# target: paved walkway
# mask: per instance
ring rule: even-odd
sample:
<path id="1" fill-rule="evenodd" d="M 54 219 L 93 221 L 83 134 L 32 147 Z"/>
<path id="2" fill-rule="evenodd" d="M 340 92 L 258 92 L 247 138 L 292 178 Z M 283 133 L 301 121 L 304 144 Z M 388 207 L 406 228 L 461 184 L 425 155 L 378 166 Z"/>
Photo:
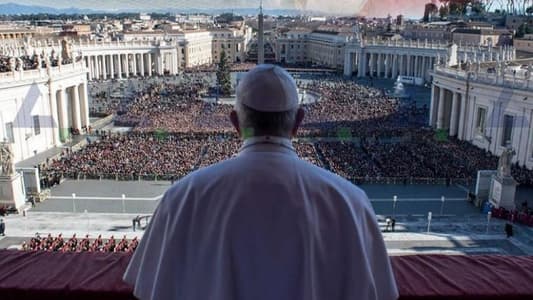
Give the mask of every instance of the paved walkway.
<path id="1" fill-rule="evenodd" d="M 423 217 L 398 217 L 394 232 L 385 232 L 384 216 L 378 216 L 388 250 L 391 255 L 398 255 L 422 253 L 467 254 L 496 254 L 519 255 L 533 254 L 533 229 L 515 225 L 515 234 L 513 238 L 507 239 L 503 234 L 504 220 L 491 220 L 488 232 L 486 219 L 479 214 L 465 217 L 435 217 L 428 233 L 427 230 L 427 219 Z M 54 213 L 29 211 L 26 217 L 19 215 L 10 215 L 4 218 L 7 237 L 0 237 L 0 248 L 7 248 L 18 245 L 38 233 L 42 235 L 62 233 L 64 237 L 71 237 L 74 233 L 80 236 L 87 234 L 94 238 L 101 234 L 104 238 L 108 238 L 112 235 L 116 238 L 122 238 L 125 234 L 127 238 L 142 237 L 143 231 L 133 231 L 132 220 L 138 214 L 81 213 Z"/>

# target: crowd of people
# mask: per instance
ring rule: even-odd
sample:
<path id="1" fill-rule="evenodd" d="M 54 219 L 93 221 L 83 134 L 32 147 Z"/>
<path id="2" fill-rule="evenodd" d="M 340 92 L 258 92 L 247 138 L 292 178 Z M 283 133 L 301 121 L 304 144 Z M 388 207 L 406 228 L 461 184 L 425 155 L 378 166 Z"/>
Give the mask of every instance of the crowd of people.
<path id="1" fill-rule="evenodd" d="M 118 134 L 110 136 L 103 136 L 98 140 L 89 144 L 80 151 L 64 153 L 59 159 L 50 160 L 48 164 L 40 166 L 40 172 L 42 176 L 56 178 L 60 173 L 62 177 L 77 178 L 82 175 L 89 178 L 112 177 L 119 174 L 121 179 L 137 180 L 140 176 L 151 175 L 181 177 L 193 170 L 200 156 L 200 151 L 206 140 L 206 136 L 199 134 L 157 136 L 150 134 L 134 133 L 132 134 Z"/>
<path id="2" fill-rule="evenodd" d="M 384 91 L 335 77 L 324 80 L 303 79 L 297 81 L 300 90 L 317 95 L 320 101 L 304 104 L 306 117 L 295 146 L 300 156 L 311 162 L 352 180 L 363 178 L 399 178 L 474 179 L 478 170 L 496 170 L 498 158 L 466 142 L 452 139 L 443 141 L 437 140 L 433 131 L 427 127 L 428 107 L 388 96 Z M 40 167 L 41 174 L 55 183 L 62 177 L 93 177 L 110 176 L 127 180 L 141 177 L 177 179 L 198 168 L 207 166 L 235 155 L 241 145 L 228 119 L 232 106 L 203 100 L 212 81 L 201 70 L 170 77 L 152 78 L 136 83 L 130 82 L 130 93 L 119 102 L 115 99 L 101 96 L 98 101 L 110 112 L 116 115 L 114 121 L 116 126 L 132 127 L 132 133 L 107 136 L 77 152 L 65 154 L 60 158 Z M 523 185 L 533 185 L 533 172 L 523 167 L 513 166 L 513 175 Z"/>
<path id="3" fill-rule="evenodd" d="M 88 233 L 83 239 L 78 239 L 75 234 L 70 238 L 63 238 L 62 234 L 55 236 L 49 234 L 45 237 L 41 237 L 38 233 L 28 242 L 23 242 L 21 248 L 25 251 L 38 251 L 61 252 L 133 252 L 137 248 L 139 240 L 135 236 L 132 240 L 128 240 L 125 235 L 121 240 L 116 240 L 113 235 L 105 241 L 100 234 L 96 239 L 90 240 Z"/>

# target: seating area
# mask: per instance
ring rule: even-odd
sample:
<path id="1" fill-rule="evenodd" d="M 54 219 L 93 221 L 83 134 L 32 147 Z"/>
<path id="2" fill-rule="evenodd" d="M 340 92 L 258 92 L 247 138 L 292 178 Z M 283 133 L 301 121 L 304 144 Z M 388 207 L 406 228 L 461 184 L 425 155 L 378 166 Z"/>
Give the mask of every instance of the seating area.
<path id="1" fill-rule="evenodd" d="M 37 251 L 60 252 L 124 252 L 133 253 L 137 247 L 139 241 L 136 236 L 130 241 L 124 236 L 121 240 L 117 240 L 112 236 L 106 240 L 100 235 L 95 239 L 90 239 L 88 234 L 85 238 L 78 240 L 75 233 L 71 238 L 66 239 L 60 234 L 54 237 L 50 234 L 45 237 L 41 237 L 38 233 L 28 243 L 24 242 L 21 247 L 23 251 Z"/>
<path id="2" fill-rule="evenodd" d="M 502 207 L 498 208 L 493 207 L 491 210 L 492 216 L 496 218 L 507 220 L 512 223 L 516 223 L 533 227 L 533 211 L 526 206 L 525 209 L 523 206 L 521 210 L 514 209 L 516 210 L 508 210 Z"/>
<path id="3" fill-rule="evenodd" d="M 131 253 L 73 252 L 21 251 L 13 250 L 1 250 L 0 256 L 0 295 L 3 300 L 18 300 L 33 299 L 45 300 L 80 299 L 118 300 L 127 299 L 135 299 L 132 293 L 132 287 L 122 281 L 122 277 L 131 257 Z M 391 259 L 400 295 L 400 300 L 431 299 L 455 299 L 459 300 L 488 299 L 531 299 L 533 295 L 533 257 L 523 256 L 509 256 L 491 255 L 469 256 L 429 255 L 414 255 L 412 256 L 393 256 Z"/>

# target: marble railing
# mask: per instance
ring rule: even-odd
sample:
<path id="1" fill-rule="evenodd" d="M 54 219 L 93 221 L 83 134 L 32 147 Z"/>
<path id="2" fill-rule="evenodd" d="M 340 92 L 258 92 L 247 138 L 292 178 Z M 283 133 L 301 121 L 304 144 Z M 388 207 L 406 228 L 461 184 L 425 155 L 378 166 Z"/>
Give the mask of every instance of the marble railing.
<path id="1" fill-rule="evenodd" d="M 441 75 L 451 78 L 459 79 L 464 81 L 468 80 L 472 83 L 478 83 L 487 84 L 492 86 L 497 85 L 505 88 L 520 89 L 531 91 L 533 91 L 533 80 L 522 75 L 516 75 L 508 73 L 498 76 L 498 73 L 488 73 L 486 69 L 479 72 L 467 72 L 464 70 L 455 69 L 438 66 L 434 69 L 434 74 Z"/>
<path id="2" fill-rule="evenodd" d="M 67 64 L 59 66 L 51 67 L 49 69 L 45 68 L 10 72 L 6 72 L 0 73 L 0 83 L 10 83 L 21 80 L 36 80 L 46 78 L 50 76 L 62 75 L 71 73 L 75 73 L 86 72 L 86 68 L 80 61 L 75 63 Z"/>

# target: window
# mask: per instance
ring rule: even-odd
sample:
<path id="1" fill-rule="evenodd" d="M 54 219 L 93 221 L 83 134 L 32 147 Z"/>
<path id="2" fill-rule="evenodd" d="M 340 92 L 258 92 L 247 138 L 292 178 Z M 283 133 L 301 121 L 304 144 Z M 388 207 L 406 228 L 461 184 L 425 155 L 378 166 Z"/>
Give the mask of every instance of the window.
<path id="1" fill-rule="evenodd" d="M 485 134 L 485 130 L 486 114 L 486 108 L 480 107 L 479 106 L 477 110 L 476 123 L 476 132 L 480 134 Z"/>
<path id="2" fill-rule="evenodd" d="M 512 143 L 512 135 L 514 120 L 514 116 L 508 115 L 504 115 L 503 124 L 502 137 L 501 142 L 501 146 L 505 147 L 507 145 Z"/>
<path id="3" fill-rule="evenodd" d="M 6 138 L 8 142 L 12 143 L 16 142 L 14 140 L 13 123 L 11 122 L 5 123 L 6 135 L 5 139 Z"/>
<path id="4" fill-rule="evenodd" d="M 35 115 L 34 117 L 33 115 L 33 123 L 34 131 L 34 135 L 39 135 L 41 131 L 40 128 L 40 120 L 39 115 Z"/>

